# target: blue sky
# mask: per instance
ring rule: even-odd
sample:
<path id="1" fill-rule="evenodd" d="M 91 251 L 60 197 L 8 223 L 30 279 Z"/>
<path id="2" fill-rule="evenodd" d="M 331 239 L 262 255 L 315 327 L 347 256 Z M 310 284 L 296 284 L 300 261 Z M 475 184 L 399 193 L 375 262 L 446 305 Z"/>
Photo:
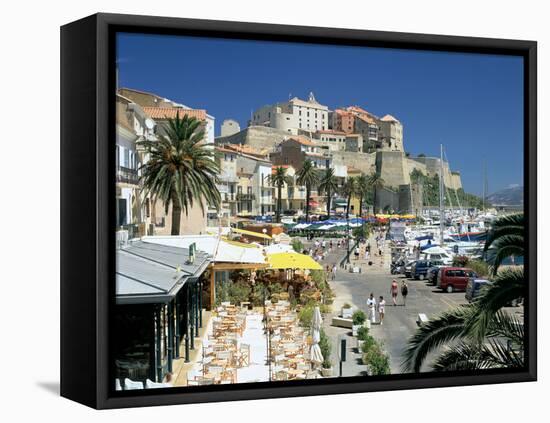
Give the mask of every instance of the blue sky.
<path id="1" fill-rule="evenodd" d="M 348 105 L 358 105 L 377 115 L 392 114 L 404 124 L 404 149 L 412 154 L 439 155 L 439 145 L 443 143 L 452 168 L 461 171 L 464 188 L 468 192 L 479 194 L 483 191 L 483 163 L 486 159 L 489 191 L 493 192 L 515 184 L 523 185 L 523 62 L 521 57 L 319 45 L 131 34 L 118 34 L 117 57 L 119 69 L 119 86 L 152 92 L 195 108 L 203 108 L 216 118 L 216 136 L 223 119 L 236 118 L 244 128 L 252 111 L 264 105 L 287 100 L 290 95 L 305 98 L 313 90 L 317 100 L 331 109 Z"/>

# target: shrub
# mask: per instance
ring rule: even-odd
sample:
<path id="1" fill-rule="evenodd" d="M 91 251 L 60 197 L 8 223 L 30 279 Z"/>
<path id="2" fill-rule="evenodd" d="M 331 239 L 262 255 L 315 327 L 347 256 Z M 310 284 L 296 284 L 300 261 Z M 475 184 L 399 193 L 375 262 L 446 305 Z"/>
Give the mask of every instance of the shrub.
<path id="1" fill-rule="evenodd" d="M 352 316 L 353 325 L 363 325 L 366 319 L 366 315 L 362 310 L 358 310 L 354 312 Z"/>
<path id="2" fill-rule="evenodd" d="M 326 335 L 323 329 L 321 329 L 320 332 L 320 340 L 319 345 L 321 352 L 323 356 L 323 360 L 322 367 L 325 368 L 330 368 L 332 367 L 332 363 L 330 359 L 331 353 L 331 344 L 329 339 Z"/>
<path id="3" fill-rule="evenodd" d="M 376 341 L 371 335 L 367 334 L 362 340 L 364 341 L 361 347 L 362 352 L 365 354 L 367 353 L 373 348 L 377 345 Z"/>
<path id="4" fill-rule="evenodd" d="M 369 335 L 369 329 L 365 326 L 363 326 L 359 328 L 357 332 L 357 338 L 360 340 L 365 341 Z"/>
<path id="5" fill-rule="evenodd" d="M 228 300 L 233 304 L 240 304 L 241 302 L 248 301 L 252 290 L 249 284 L 245 282 L 237 282 L 235 283 L 230 283 L 228 287 Z"/>
<path id="6" fill-rule="evenodd" d="M 377 344 L 367 352 L 363 354 L 363 363 L 368 366 L 370 371 L 371 375 L 385 375 L 390 374 L 390 370 L 389 359 L 388 355 L 383 352 L 381 347 Z"/>
<path id="7" fill-rule="evenodd" d="M 489 265 L 485 262 L 481 260 L 472 260 L 468 262 L 468 267 L 474 271 L 477 275 L 481 277 L 485 277 L 489 275 Z"/>
<path id="8" fill-rule="evenodd" d="M 252 290 L 251 297 L 252 304 L 257 307 L 262 306 L 263 306 L 264 296 L 264 285 L 260 283 L 256 283 L 253 288 Z"/>
<path id="9" fill-rule="evenodd" d="M 291 243 L 292 247 L 296 252 L 301 253 L 304 251 L 304 246 L 301 240 L 296 238 L 294 238 Z"/>
<path id="10" fill-rule="evenodd" d="M 300 325 L 305 328 L 307 328 L 311 327 L 312 320 L 313 318 L 314 308 L 314 304 L 309 304 L 301 308 L 298 314 L 299 322 L 300 320 Z"/>
<path id="11" fill-rule="evenodd" d="M 269 284 L 267 288 L 270 295 L 277 294 L 281 293 L 283 290 L 282 285 L 279 283 L 271 283 L 273 284 Z"/>
<path id="12" fill-rule="evenodd" d="M 455 255 L 453 259 L 453 266 L 458 267 L 465 267 L 467 266 L 469 262 L 469 258 L 467 256 L 461 255 Z"/>
<path id="13" fill-rule="evenodd" d="M 330 305 L 325 304 L 321 304 L 320 307 L 320 312 L 324 314 L 331 313 L 332 310 L 331 309 Z"/>
<path id="14" fill-rule="evenodd" d="M 352 308 L 352 306 L 348 303 L 344 303 L 342 307 L 342 308 L 347 309 Z"/>

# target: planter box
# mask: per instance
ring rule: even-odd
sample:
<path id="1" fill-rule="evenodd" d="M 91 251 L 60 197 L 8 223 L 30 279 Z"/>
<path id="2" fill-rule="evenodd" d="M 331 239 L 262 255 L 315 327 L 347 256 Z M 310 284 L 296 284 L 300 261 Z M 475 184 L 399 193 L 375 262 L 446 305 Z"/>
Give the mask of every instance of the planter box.
<path id="1" fill-rule="evenodd" d="M 358 330 L 358 329 L 362 327 L 364 325 L 353 325 L 352 323 L 352 334 L 353 336 L 357 336 Z"/>
<path id="2" fill-rule="evenodd" d="M 321 373 L 323 377 L 332 377 L 333 373 L 333 369 L 332 367 L 330 368 L 321 368 Z"/>
<path id="3" fill-rule="evenodd" d="M 353 309 L 351 308 L 342 308 L 342 318 L 343 318 L 347 319 L 352 317 L 353 311 Z"/>
<path id="4" fill-rule="evenodd" d="M 352 329 L 353 323 L 352 319 L 350 317 L 349 319 L 338 317 L 333 317 L 332 322 L 332 326 L 342 327 L 345 328 Z"/>

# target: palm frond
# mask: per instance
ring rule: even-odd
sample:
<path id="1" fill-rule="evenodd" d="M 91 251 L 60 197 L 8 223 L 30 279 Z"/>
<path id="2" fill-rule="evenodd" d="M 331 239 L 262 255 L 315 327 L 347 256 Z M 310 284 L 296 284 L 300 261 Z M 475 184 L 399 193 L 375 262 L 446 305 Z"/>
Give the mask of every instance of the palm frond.
<path id="1" fill-rule="evenodd" d="M 462 336 L 463 335 L 465 322 L 471 313 L 471 307 L 466 306 L 448 311 L 422 325 L 408 341 L 408 344 L 404 352 L 404 359 L 402 363 L 402 369 L 406 372 L 412 371 L 419 372 L 428 354 L 445 344 Z"/>
<path id="2" fill-rule="evenodd" d="M 525 285 L 523 269 L 506 269 L 498 274 L 489 288 L 476 300 L 472 309 L 474 311 L 466 322 L 465 327 L 465 333 L 477 340 L 483 339 L 486 335 L 493 321 L 501 309 L 514 300 L 516 300 L 525 295 Z"/>

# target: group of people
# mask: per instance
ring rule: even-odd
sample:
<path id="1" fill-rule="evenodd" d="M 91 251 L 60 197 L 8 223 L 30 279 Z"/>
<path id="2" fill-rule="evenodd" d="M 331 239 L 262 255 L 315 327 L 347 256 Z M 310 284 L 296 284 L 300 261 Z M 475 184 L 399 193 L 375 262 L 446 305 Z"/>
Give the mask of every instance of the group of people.
<path id="1" fill-rule="evenodd" d="M 369 297 L 366 304 L 367 306 L 368 318 L 371 323 L 376 323 L 376 312 L 378 312 L 380 325 L 383 325 L 383 319 L 384 321 L 386 302 L 382 294 L 377 301 L 373 293 L 370 293 Z M 408 293 L 408 285 L 406 281 L 402 281 L 401 288 L 399 285 L 395 279 L 393 279 L 390 288 L 390 293 L 392 300 L 393 306 L 397 306 L 397 300 L 400 290 L 403 301 L 403 305 L 406 306 L 406 300 Z"/>

